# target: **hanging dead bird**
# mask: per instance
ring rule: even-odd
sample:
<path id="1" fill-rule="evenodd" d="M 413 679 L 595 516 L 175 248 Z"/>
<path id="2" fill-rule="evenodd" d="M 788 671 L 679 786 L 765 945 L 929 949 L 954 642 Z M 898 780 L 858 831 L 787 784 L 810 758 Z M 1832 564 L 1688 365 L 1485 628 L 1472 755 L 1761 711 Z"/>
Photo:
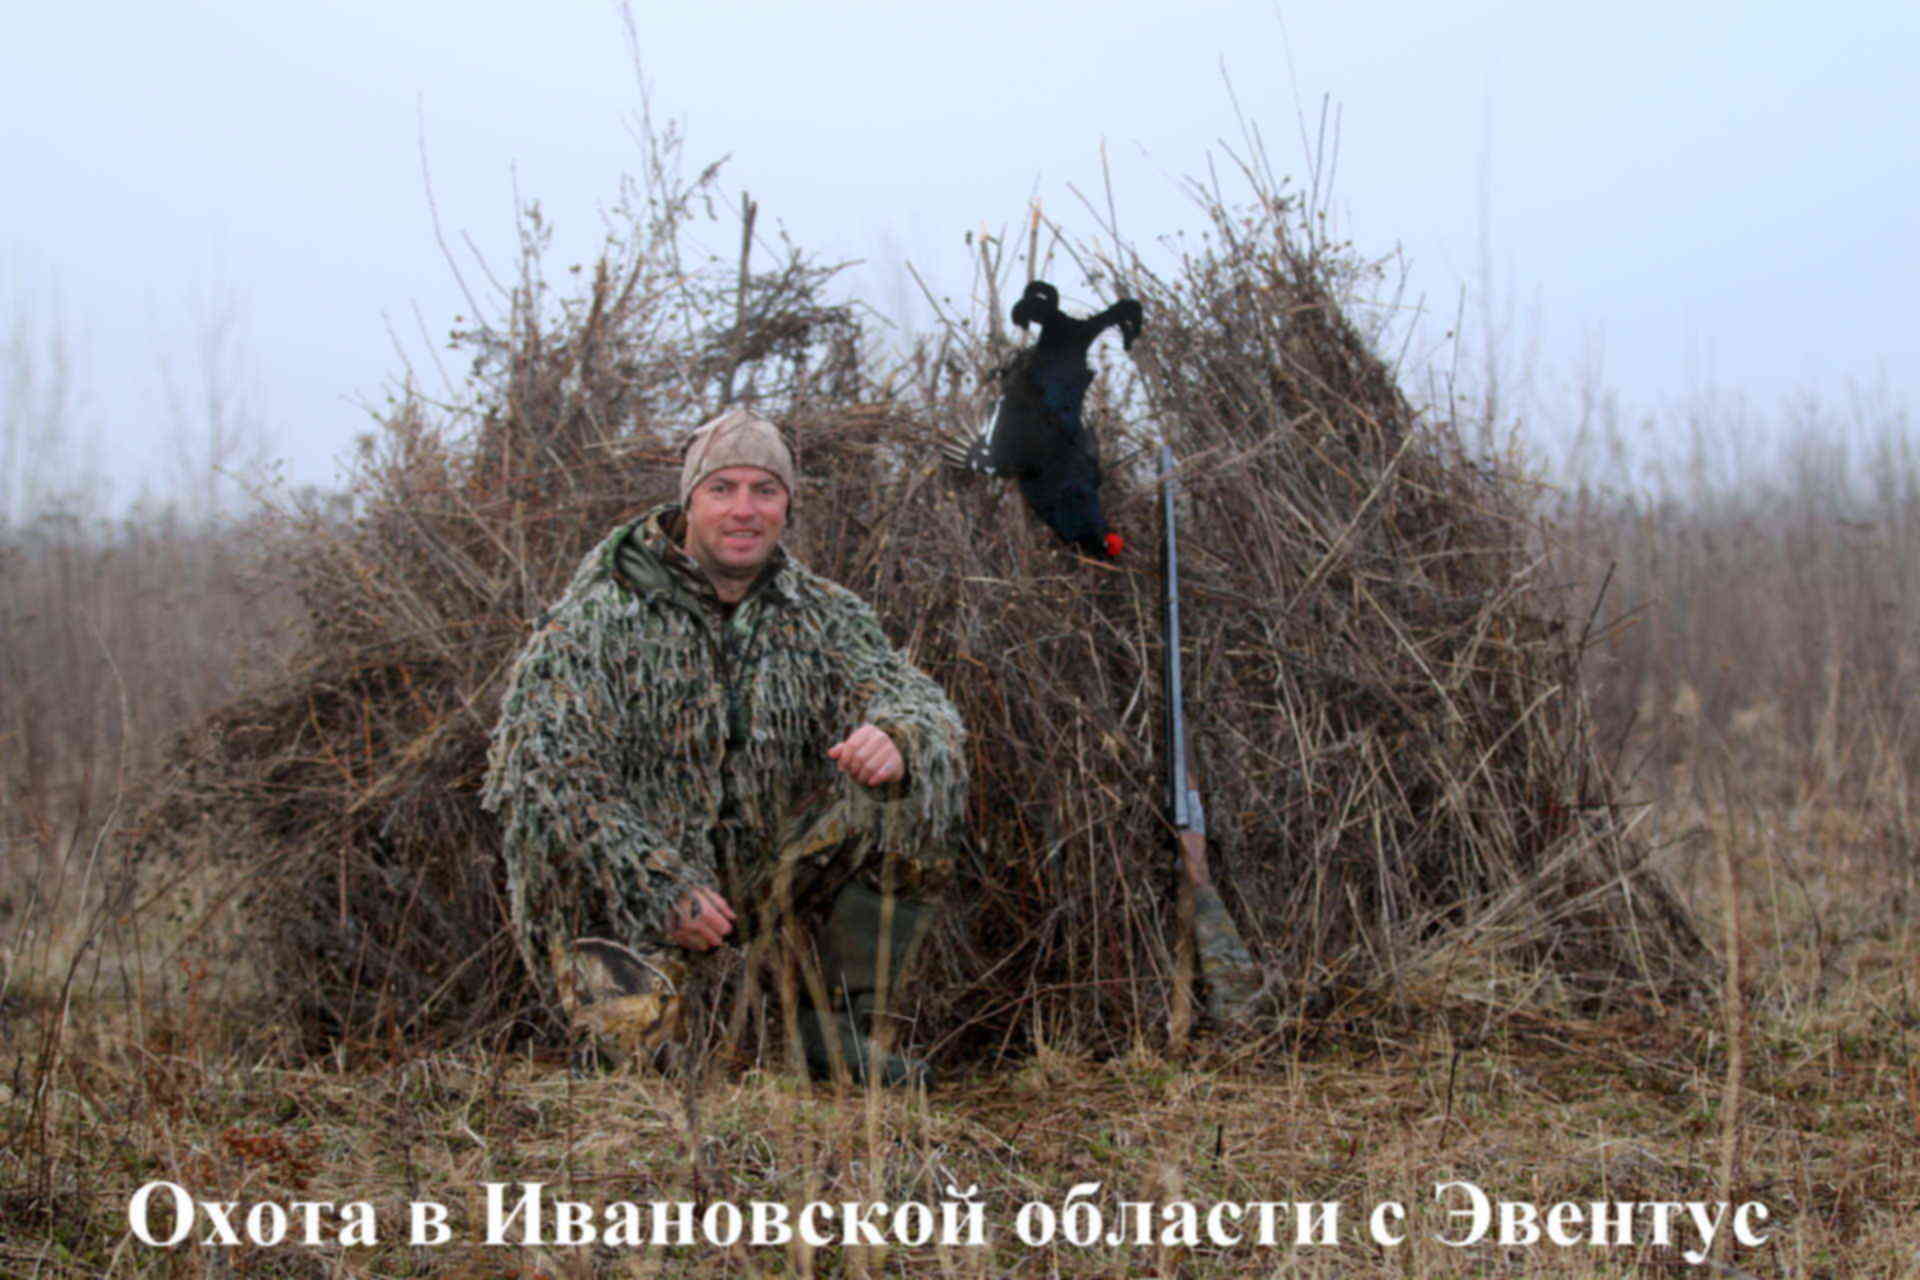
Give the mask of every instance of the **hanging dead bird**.
<path id="1" fill-rule="evenodd" d="M 1013 477 L 1033 510 L 1062 540 L 1095 558 L 1112 560 L 1124 550 L 1124 539 L 1107 525 L 1099 500 L 1100 477 L 1097 444 L 1083 417 L 1083 402 L 1093 376 L 1086 357 L 1092 342 L 1108 327 L 1118 327 L 1124 348 L 1129 349 L 1144 327 L 1141 303 L 1125 297 L 1095 316 L 1082 319 L 1061 312 L 1057 288 L 1044 281 L 1030 282 L 1010 313 L 1013 322 L 1023 330 L 1036 323 L 1041 328 L 1036 342 L 1020 351 L 1000 372 L 1002 393 L 993 418 L 974 441 L 947 446 L 942 452 L 952 464 L 991 475 Z"/>

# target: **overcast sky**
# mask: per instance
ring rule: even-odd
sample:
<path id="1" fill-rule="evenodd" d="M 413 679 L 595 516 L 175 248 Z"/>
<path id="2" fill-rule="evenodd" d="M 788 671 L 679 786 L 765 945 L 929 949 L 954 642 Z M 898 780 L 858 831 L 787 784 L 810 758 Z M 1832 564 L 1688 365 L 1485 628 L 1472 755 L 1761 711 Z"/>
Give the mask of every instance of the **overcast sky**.
<path id="1" fill-rule="evenodd" d="M 1550 381 L 1601 358 L 1604 382 L 1632 406 L 1669 405 L 1710 382 L 1768 406 L 1799 388 L 1842 399 L 1849 384 L 1882 381 L 1906 404 L 1920 388 L 1920 343 L 1908 304 L 1920 267 L 1920 6 L 1907 3 L 1625 2 L 1599 7 L 1482 0 L 1282 3 L 660 4 L 634 3 L 656 115 L 684 120 L 694 161 L 732 155 L 726 172 L 805 246 L 874 262 L 857 281 L 883 306 L 896 298 L 901 257 L 957 292 L 965 286 L 964 231 L 1016 225 L 1032 194 L 1073 228 L 1091 230 L 1068 188 L 1097 188 L 1102 142 L 1114 160 L 1122 229 L 1142 241 L 1198 224 L 1174 179 L 1203 171 L 1209 147 L 1240 136 L 1221 68 L 1284 172 L 1303 168 L 1297 105 L 1312 116 L 1329 95 L 1342 119 L 1334 208 L 1363 250 L 1405 248 L 1416 294 L 1443 320 L 1480 277 L 1482 208 L 1498 284 Z M 194 313 L 237 301 L 252 395 L 298 482 L 325 483 L 398 363 L 388 324 L 417 349 L 416 311 L 440 335 L 463 306 L 436 244 L 420 164 L 424 143 L 442 224 L 504 264 L 512 259 L 514 189 L 539 200 L 565 241 L 587 244 L 636 154 L 629 123 L 640 101 L 620 22 L 608 0 L 560 0 L 541 6 L 468 0 L 330 0 L 290 6 L 246 0 L 12 6 L 0 50 L 0 285 L 9 314 L 71 335 L 119 495 L 166 468 L 164 364 L 179 388 L 196 376 Z"/>

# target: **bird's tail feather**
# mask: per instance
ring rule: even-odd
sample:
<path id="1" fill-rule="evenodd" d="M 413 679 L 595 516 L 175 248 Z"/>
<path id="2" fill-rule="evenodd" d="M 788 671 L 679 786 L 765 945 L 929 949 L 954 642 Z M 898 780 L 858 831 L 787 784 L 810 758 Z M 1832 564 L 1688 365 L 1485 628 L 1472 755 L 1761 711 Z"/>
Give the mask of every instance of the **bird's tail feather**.
<path id="1" fill-rule="evenodd" d="M 959 470 L 992 476 L 1001 474 L 991 459 L 991 447 L 990 428 L 984 428 L 973 436 L 957 433 L 944 438 L 938 445 L 938 451 L 947 465 Z"/>

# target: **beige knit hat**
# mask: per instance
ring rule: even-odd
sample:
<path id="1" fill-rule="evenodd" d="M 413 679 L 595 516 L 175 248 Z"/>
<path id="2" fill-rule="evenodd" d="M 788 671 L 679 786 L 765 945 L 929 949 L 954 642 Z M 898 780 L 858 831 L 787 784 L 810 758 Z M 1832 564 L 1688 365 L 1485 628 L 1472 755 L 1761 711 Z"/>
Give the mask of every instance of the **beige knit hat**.
<path id="1" fill-rule="evenodd" d="M 709 474 L 729 467 L 746 466 L 761 468 L 777 476 L 791 497 L 797 488 L 793 459 L 776 426 L 771 422 L 737 405 L 698 428 L 689 441 L 680 477 L 679 502 L 684 509 L 696 485 Z"/>

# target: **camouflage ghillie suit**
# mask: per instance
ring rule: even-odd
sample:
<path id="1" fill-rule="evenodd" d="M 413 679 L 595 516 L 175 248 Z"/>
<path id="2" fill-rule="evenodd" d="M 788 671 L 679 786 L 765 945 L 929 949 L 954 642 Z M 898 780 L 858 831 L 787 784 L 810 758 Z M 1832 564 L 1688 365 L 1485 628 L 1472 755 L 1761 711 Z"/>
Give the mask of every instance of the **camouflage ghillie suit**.
<path id="1" fill-rule="evenodd" d="M 893 649 L 867 604 L 780 552 L 729 614 L 697 567 L 680 550 L 680 509 L 667 505 L 616 531 L 589 554 L 516 661 L 493 740 L 483 804 L 502 815 L 512 921 L 524 959 L 542 985 L 552 981 L 567 943 L 587 935 L 616 939 L 650 959 L 664 955 L 668 913 L 694 885 L 717 889 L 737 905 L 743 929 L 769 909 L 801 919 L 819 916 L 849 878 L 879 886 L 883 853 L 894 891 L 931 899 L 951 872 L 950 840 L 964 801 L 963 727 L 944 691 Z M 907 767 L 903 781 L 869 789 L 841 773 L 825 750 L 862 722 L 877 725 L 897 744 Z"/>

